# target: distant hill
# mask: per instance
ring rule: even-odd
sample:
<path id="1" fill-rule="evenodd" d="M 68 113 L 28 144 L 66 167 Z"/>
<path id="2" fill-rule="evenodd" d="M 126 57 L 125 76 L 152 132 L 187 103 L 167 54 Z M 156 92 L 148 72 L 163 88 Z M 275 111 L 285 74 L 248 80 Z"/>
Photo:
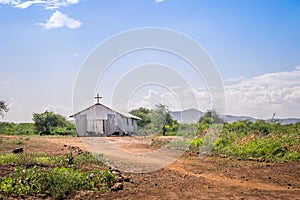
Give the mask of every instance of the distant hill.
<path id="1" fill-rule="evenodd" d="M 172 111 L 170 112 L 171 116 L 179 122 L 182 123 L 197 123 L 201 116 L 202 117 L 204 114 L 204 112 L 198 110 L 193 108 L 194 109 L 189 109 L 181 111 Z M 249 120 L 253 122 L 255 122 L 257 119 L 247 116 L 242 116 L 226 115 L 222 115 L 222 116 L 226 121 L 230 123 L 245 120 Z M 277 120 L 282 124 L 290 124 L 300 122 L 300 118 L 284 118 L 282 119 L 275 119 Z M 265 121 L 271 121 L 271 119 L 269 119 Z"/>
<path id="2" fill-rule="evenodd" d="M 189 110 L 178 111 L 174 111 L 170 112 L 171 116 L 179 122 L 184 123 L 194 123 L 198 122 L 198 121 L 204 114 L 204 112 L 202 112 L 196 109 L 187 109 Z"/>
<path id="3" fill-rule="evenodd" d="M 299 122 L 300 122 L 300 119 L 298 118 L 286 118 L 282 119 L 274 119 L 277 120 L 282 124 L 293 124 Z M 269 121 L 272 119 L 267 120 Z"/>
<path id="4" fill-rule="evenodd" d="M 249 120 L 253 122 L 257 121 L 256 120 L 255 118 L 246 116 L 240 116 L 226 115 L 222 115 L 222 116 L 226 121 L 230 123 L 244 120 Z"/>

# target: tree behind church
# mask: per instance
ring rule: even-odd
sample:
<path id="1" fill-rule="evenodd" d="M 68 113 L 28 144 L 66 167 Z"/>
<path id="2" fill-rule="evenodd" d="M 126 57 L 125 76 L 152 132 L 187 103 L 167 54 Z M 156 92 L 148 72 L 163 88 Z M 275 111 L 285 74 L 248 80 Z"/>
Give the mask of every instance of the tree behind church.
<path id="1" fill-rule="evenodd" d="M 58 114 L 56 114 L 50 111 L 46 111 L 43 113 L 34 113 L 33 115 L 33 119 L 36 131 L 41 135 L 58 134 L 63 134 L 63 135 L 67 134 L 71 134 L 76 131 L 75 130 L 75 125 L 67 121 L 66 118 Z"/>

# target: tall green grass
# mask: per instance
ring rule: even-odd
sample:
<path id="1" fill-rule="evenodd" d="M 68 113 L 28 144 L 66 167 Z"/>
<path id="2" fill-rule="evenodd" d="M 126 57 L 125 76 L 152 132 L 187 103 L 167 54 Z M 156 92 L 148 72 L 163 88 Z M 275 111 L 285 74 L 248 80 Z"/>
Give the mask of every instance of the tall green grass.
<path id="1" fill-rule="evenodd" d="M 46 171 L 41 168 L 37 167 L 33 167 L 28 169 L 24 168 L 17 168 L 13 173 L 1 178 L 0 183 L 0 193 L 9 196 L 39 195 L 44 197 L 49 196 L 53 197 L 57 199 L 62 199 L 67 197 L 75 191 L 82 190 L 107 190 L 114 184 L 115 180 L 115 176 L 107 170 L 106 171 L 94 170 L 88 172 L 84 172 L 81 170 L 70 168 L 58 167 L 54 168 L 49 171 Z"/>

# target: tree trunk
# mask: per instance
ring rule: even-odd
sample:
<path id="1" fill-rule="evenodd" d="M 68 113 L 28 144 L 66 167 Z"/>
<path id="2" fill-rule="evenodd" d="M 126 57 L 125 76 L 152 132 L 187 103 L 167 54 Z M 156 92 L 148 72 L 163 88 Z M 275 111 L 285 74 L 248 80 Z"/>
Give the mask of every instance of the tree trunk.
<path id="1" fill-rule="evenodd" d="M 165 136 L 166 130 L 165 125 L 164 123 L 162 130 L 162 135 Z"/>

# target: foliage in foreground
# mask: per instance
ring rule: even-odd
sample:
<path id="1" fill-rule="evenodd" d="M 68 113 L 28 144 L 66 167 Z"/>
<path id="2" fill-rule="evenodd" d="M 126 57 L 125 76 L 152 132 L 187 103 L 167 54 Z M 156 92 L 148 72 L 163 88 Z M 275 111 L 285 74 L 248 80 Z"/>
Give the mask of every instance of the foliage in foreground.
<path id="1" fill-rule="evenodd" d="M 82 166 L 103 165 L 102 161 L 101 160 L 103 159 L 102 154 L 96 154 L 92 155 L 91 153 L 87 152 L 83 152 L 83 153 L 77 156 L 73 156 L 70 152 L 64 155 L 58 155 L 54 156 L 44 153 L 29 153 L 15 154 L 11 153 L 7 154 L 0 154 L 0 164 L 19 165 L 52 165 L 68 167 L 71 166 L 75 166 L 79 167 Z"/>
<path id="2" fill-rule="evenodd" d="M 223 123 L 223 129 L 217 139 L 211 144 L 212 150 L 216 153 L 222 154 L 243 159 L 252 158 L 262 158 L 271 161 L 297 161 L 300 157 L 300 123 L 283 125 L 279 123 L 268 122 L 263 120 L 257 120 L 255 123 L 248 120 L 240 121 L 232 123 L 224 123 L 218 117 L 213 117 L 219 122 Z M 214 124 L 211 119 L 203 118 L 199 121 L 198 128 L 198 137 L 202 138 L 206 138 L 206 134 Z M 192 144 L 190 148 L 194 148 Z"/>
<path id="3" fill-rule="evenodd" d="M 228 123 L 223 119 L 213 110 L 207 112 L 199 121 L 195 131 L 195 124 L 184 125 L 182 131 L 172 134 L 175 136 L 185 136 L 183 140 L 174 139 L 155 138 L 152 145 L 165 146 L 172 148 L 184 150 L 188 149 L 194 152 L 203 153 L 205 154 L 211 152 L 215 154 L 224 155 L 236 158 L 245 159 L 258 159 L 278 162 L 289 161 L 296 161 L 300 159 L 300 123 L 290 124 L 281 124 L 275 121 L 267 122 L 269 121 L 259 120 L 252 122 L 248 120 L 240 121 L 232 123 Z M 194 136 L 190 133 L 194 131 Z M 219 132 L 215 130 L 220 130 Z"/>
<path id="4" fill-rule="evenodd" d="M 109 188 L 115 183 L 115 176 L 107 170 L 106 171 L 94 170 L 87 170 L 83 171 L 77 168 L 94 168 L 103 165 L 101 158 L 103 158 L 101 154 L 92 154 L 88 152 L 84 152 L 78 155 L 74 156 L 70 153 L 63 155 L 57 155 L 55 156 L 44 153 L 34 152 L 36 153 L 31 153 L 13 154 L 9 153 L 0 155 L 0 164 L 7 165 L 16 165 L 21 167 L 16 168 L 14 172 L 4 177 L 0 178 L 0 200 L 2 195 L 7 196 L 19 197 L 31 195 L 42 197 L 50 196 L 59 199 L 65 198 L 70 195 L 75 191 L 82 190 L 88 190 L 101 191 Z M 24 166 L 36 166 L 28 169 Z M 48 166 L 42 168 L 37 166 Z"/>
<path id="5" fill-rule="evenodd" d="M 272 161 L 297 161 L 300 157 L 300 123 L 285 125 L 268 123 L 262 120 L 254 122 L 250 122 L 246 120 L 224 125 L 223 130 L 220 136 L 213 146 L 216 152 L 227 155 L 244 159 L 249 158 L 263 158 Z"/>
<path id="6" fill-rule="evenodd" d="M 82 190 L 94 190 L 98 191 L 105 190 L 112 186 L 115 181 L 115 176 L 107 170 L 103 172 L 98 170 L 94 170 L 87 172 L 85 172 L 71 168 L 57 168 L 59 167 L 54 168 L 49 171 L 46 171 L 41 168 L 37 167 L 33 167 L 28 169 L 22 168 L 17 168 L 14 173 L 8 175 L 0 179 L 0 193 L 6 195 L 12 196 L 31 195 L 51 196 L 55 198 L 60 199 L 64 198 L 70 195 L 75 191 Z"/>

